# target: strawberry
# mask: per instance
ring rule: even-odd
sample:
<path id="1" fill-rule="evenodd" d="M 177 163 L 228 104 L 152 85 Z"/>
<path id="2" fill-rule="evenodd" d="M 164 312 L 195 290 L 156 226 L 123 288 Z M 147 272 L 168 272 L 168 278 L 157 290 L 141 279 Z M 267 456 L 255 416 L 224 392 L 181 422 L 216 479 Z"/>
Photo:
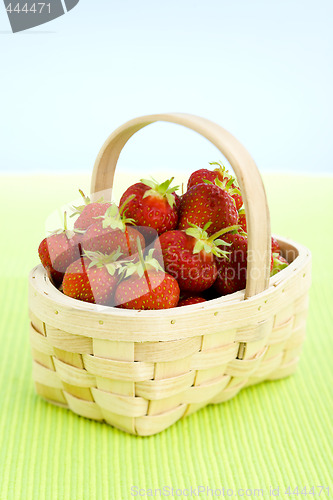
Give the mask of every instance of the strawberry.
<path id="1" fill-rule="evenodd" d="M 220 295 L 224 295 L 236 292 L 245 288 L 246 284 L 247 258 L 247 238 L 245 234 L 233 233 L 229 233 L 224 238 L 226 242 L 230 244 L 228 248 L 230 253 L 227 258 L 218 259 L 217 265 L 218 273 L 214 286 Z"/>
<path id="2" fill-rule="evenodd" d="M 74 232 L 67 229 L 66 212 L 64 215 L 65 222 L 64 224 L 65 230 L 58 230 L 53 234 L 43 239 L 39 246 L 38 251 L 39 257 L 43 266 L 48 272 L 54 284 L 58 287 L 61 285 L 66 269 L 70 264 L 80 257 L 80 246 L 81 236 L 75 234 Z"/>
<path id="3" fill-rule="evenodd" d="M 232 197 L 234 199 L 237 210 L 239 210 L 243 204 L 242 196 L 241 195 L 238 184 L 235 178 L 231 176 L 229 172 L 225 167 L 225 166 L 218 162 L 211 162 L 210 165 L 217 165 L 219 168 L 214 169 L 213 171 L 206 169 L 202 169 L 198 170 L 191 174 L 188 183 L 187 188 L 188 190 L 195 185 L 207 182 L 218 185 L 222 189 L 226 190 Z"/>
<path id="4" fill-rule="evenodd" d="M 211 162 L 210 164 L 211 166 L 215 165 L 219 168 L 214 169 L 218 176 L 218 181 L 221 181 L 216 183 L 220 187 L 227 190 L 234 200 L 238 211 L 243 205 L 243 200 L 241 194 L 239 186 L 235 177 L 233 177 L 222 163 L 218 162 Z"/>
<path id="5" fill-rule="evenodd" d="M 225 228 L 236 225 L 238 220 L 238 213 L 232 198 L 226 191 L 213 184 L 199 184 L 194 186 L 182 196 L 179 219 L 178 229 L 186 229 L 192 224 L 196 225 L 202 228 L 209 222 L 213 222 L 207 230 L 209 236 Z"/>
<path id="6" fill-rule="evenodd" d="M 203 294 L 199 293 L 192 292 L 187 290 L 181 290 L 180 295 L 180 300 L 181 300 L 194 297 L 203 297 Z M 163 264 L 163 259 L 162 262 Z"/>
<path id="7" fill-rule="evenodd" d="M 246 233 L 242 232 L 234 232 L 226 235 L 224 239 L 230 245 L 228 249 L 230 253 L 226 258 L 218 259 L 217 265 L 218 273 L 216 280 L 213 287 L 222 295 L 230 294 L 245 288 L 246 284 L 247 262 L 247 256 L 248 242 Z M 271 254 L 271 271 L 273 267 L 273 257 Z"/>
<path id="8" fill-rule="evenodd" d="M 277 253 L 277 254 L 281 254 L 281 250 L 278 242 L 276 238 L 272 236 L 271 239 L 271 244 L 272 254 Z"/>
<path id="9" fill-rule="evenodd" d="M 180 300 L 178 303 L 178 307 L 189 305 L 198 304 L 198 303 L 207 302 L 205 301 L 207 300 L 202 297 L 198 296 L 191 296 Z"/>
<path id="10" fill-rule="evenodd" d="M 285 268 L 289 265 L 288 261 L 281 255 L 278 253 L 273 253 L 273 266 L 271 270 L 271 277 L 273 276 Z"/>
<path id="11" fill-rule="evenodd" d="M 110 254 L 119 247 L 125 257 L 133 255 L 137 252 L 136 242 L 139 235 L 141 244 L 144 248 L 145 244 L 144 237 L 135 228 L 127 224 L 132 224 L 133 220 L 125 217 L 123 208 L 124 204 L 120 209 L 113 203 L 107 210 L 104 217 L 99 218 L 96 222 L 89 226 L 82 239 L 82 246 L 85 251 L 98 251 L 104 254 Z"/>
<path id="12" fill-rule="evenodd" d="M 161 272 L 149 271 L 147 280 L 146 276 L 133 276 L 119 284 L 116 291 L 116 302 L 120 308 L 131 309 L 164 309 L 176 307 L 178 303 L 180 290 L 177 281 L 169 274 Z"/>
<path id="13" fill-rule="evenodd" d="M 189 228 L 185 230 L 176 230 L 163 233 L 159 238 L 155 244 L 155 248 L 162 253 L 164 262 L 165 270 L 177 279 L 181 290 L 189 290 L 192 292 L 201 292 L 211 287 L 215 280 L 217 275 L 217 269 L 214 255 L 221 257 L 226 256 L 226 252 L 218 248 L 217 244 L 223 244 L 223 241 L 216 239 L 222 234 L 235 228 L 234 227 L 223 230 L 209 237 L 207 231 L 211 223 L 207 223 L 203 229 L 193 225 Z"/>
<path id="14" fill-rule="evenodd" d="M 108 202 L 104 202 L 102 198 L 96 202 L 91 202 L 90 198 L 85 196 L 82 190 L 79 191 L 84 201 L 84 205 L 78 206 L 74 206 L 75 212 L 70 216 L 72 217 L 78 214 L 80 214 L 74 224 L 74 229 L 84 231 L 100 217 L 105 215 L 106 211 L 112 204 Z"/>
<path id="15" fill-rule="evenodd" d="M 240 208 L 242 209 L 238 210 L 238 224 L 245 233 L 247 233 L 247 225 L 245 212 L 244 208 Z"/>
<path id="16" fill-rule="evenodd" d="M 143 238 L 144 238 L 146 247 L 151 246 L 152 246 L 158 237 L 158 234 L 155 229 L 145 226 L 136 226 L 135 229 L 142 234 Z"/>
<path id="17" fill-rule="evenodd" d="M 141 261 L 134 263 L 130 263 L 126 271 L 126 279 L 118 285 L 115 296 L 118 307 L 128 309 L 164 309 L 176 307 L 179 300 L 180 290 L 177 281 L 170 275 L 164 272 L 158 261 L 153 256 L 154 249 L 150 249 L 148 256 L 144 260 L 139 241 L 138 243 L 139 257 Z"/>
<path id="18" fill-rule="evenodd" d="M 210 181 L 211 183 L 215 183 L 215 180 L 218 176 L 216 172 L 211 170 L 205 169 L 199 169 L 191 174 L 188 181 L 187 186 L 187 190 L 191 189 L 193 186 L 204 183 L 204 181 Z"/>
<path id="19" fill-rule="evenodd" d="M 243 232 L 247 234 L 247 225 L 245 211 L 243 207 L 238 211 L 238 224 Z M 279 244 L 275 237 L 271 236 L 271 248 L 272 254 L 276 253 L 280 254 L 281 252 Z"/>
<path id="20" fill-rule="evenodd" d="M 120 204 L 125 203 L 131 195 L 132 197 L 127 206 L 127 216 L 133 218 L 134 222 L 139 226 L 147 226 L 156 230 L 159 235 L 166 231 L 176 229 L 178 221 L 178 209 L 181 202 L 175 192 L 179 187 L 170 187 L 173 180 L 172 178 L 159 185 L 156 180 L 146 180 L 142 179 L 140 183 L 136 183 L 128 188 L 121 197 Z"/>
<path id="21" fill-rule="evenodd" d="M 66 271 L 63 281 L 63 293 L 68 296 L 82 301 L 104 305 L 113 305 L 113 298 L 117 282 L 118 282 L 117 271 L 121 265 L 117 260 L 121 255 L 119 247 L 116 251 L 109 255 L 104 255 L 99 252 L 85 252 L 84 256 L 70 264 Z"/>

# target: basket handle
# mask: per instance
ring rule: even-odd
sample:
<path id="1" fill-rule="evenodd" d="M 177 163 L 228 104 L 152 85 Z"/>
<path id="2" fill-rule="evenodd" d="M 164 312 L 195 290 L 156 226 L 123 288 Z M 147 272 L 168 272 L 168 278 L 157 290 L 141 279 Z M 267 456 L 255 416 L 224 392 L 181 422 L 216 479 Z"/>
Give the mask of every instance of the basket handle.
<path id="1" fill-rule="evenodd" d="M 247 219 L 248 235 L 248 249 L 247 282 L 245 294 L 245 298 L 249 298 L 268 288 L 270 273 L 271 238 L 270 227 L 270 218 L 265 191 L 260 174 L 255 163 L 245 148 L 227 131 L 220 126 L 204 118 L 187 114 L 168 113 L 144 116 L 136 118 L 122 125 L 111 134 L 102 147 L 97 157 L 94 167 L 91 184 L 91 194 L 112 188 L 116 165 L 120 154 L 127 141 L 139 130 L 152 123 L 159 121 L 170 122 L 184 126 L 195 131 L 210 141 L 228 160 L 235 172 L 242 194 Z"/>

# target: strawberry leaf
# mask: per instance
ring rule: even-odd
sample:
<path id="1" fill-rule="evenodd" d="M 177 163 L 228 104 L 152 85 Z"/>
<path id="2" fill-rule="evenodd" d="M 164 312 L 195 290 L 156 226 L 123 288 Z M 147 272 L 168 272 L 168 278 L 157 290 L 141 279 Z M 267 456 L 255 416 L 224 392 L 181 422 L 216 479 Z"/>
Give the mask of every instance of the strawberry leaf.
<path id="1" fill-rule="evenodd" d="M 203 245 L 205 252 L 208 253 L 212 252 L 212 249 L 211 245 L 207 244 L 209 243 L 204 242 Z"/>
<path id="2" fill-rule="evenodd" d="M 225 246 L 231 246 L 231 243 L 225 242 L 226 241 L 219 239 L 215 239 L 217 240 L 214 240 L 215 245 L 220 246 L 220 245 Z"/>
<path id="3" fill-rule="evenodd" d="M 199 240 L 197 240 L 194 246 L 193 250 L 193 254 L 195 254 L 199 253 L 203 250 L 205 245 L 203 241 Z"/>
<path id="4" fill-rule="evenodd" d="M 211 226 L 212 222 L 210 221 L 209 221 L 204 225 L 203 230 L 206 231 L 207 231 L 207 229 Z"/>
<path id="5" fill-rule="evenodd" d="M 158 182 L 153 178 L 149 179 L 142 179 L 139 181 L 151 188 L 154 189 L 158 186 Z"/>

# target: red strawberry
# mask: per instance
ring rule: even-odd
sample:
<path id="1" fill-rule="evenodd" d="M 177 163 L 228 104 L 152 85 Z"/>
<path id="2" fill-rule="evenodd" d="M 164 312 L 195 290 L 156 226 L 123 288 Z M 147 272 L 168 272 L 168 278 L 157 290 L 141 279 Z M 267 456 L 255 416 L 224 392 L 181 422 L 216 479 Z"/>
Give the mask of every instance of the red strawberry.
<path id="1" fill-rule="evenodd" d="M 247 224 L 245 212 L 244 208 L 241 208 L 238 212 L 238 224 L 245 233 L 247 233 Z M 281 252 L 279 244 L 275 237 L 271 236 L 271 248 L 272 254 L 276 253 L 280 254 Z"/>
<path id="2" fill-rule="evenodd" d="M 211 162 L 210 164 L 211 166 L 215 165 L 219 167 L 213 170 L 218 174 L 218 178 L 222 185 L 217 182 L 215 183 L 221 187 L 221 188 L 226 189 L 233 198 L 235 202 L 237 210 L 241 208 L 243 204 L 243 200 L 241 194 L 236 178 L 231 175 L 224 165 L 219 162 Z"/>
<path id="3" fill-rule="evenodd" d="M 210 181 L 211 183 L 215 183 L 215 180 L 218 176 L 216 172 L 211 170 L 205 169 L 200 169 L 194 172 L 193 172 L 189 178 L 187 185 L 187 190 L 191 189 L 193 186 L 204 183 L 204 181 Z"/>
<path id="4" fill-rule="evenodd" d="M 243 208 L 238 211 L 238 224 L 245 233 L 247 233 L 247 225 L 245 211 Z"/>
<path id="5" fill-rule="evenodd" d="M 277 253 L 277 254 L 281 254 L 281 250 L 278 242 L 276 238 L 272 236 L 271 239 L 271 244 L 272 254 Z"/>
<path id="6" fill-rule="evenodd" d="M 145 244 L 144 237 L 133 227 L 127 224 L 134 222 L 122 215 L 123 211 L 121 206 L 120 210 L 114 203 L 107 210 L 104 217 L 103 217 L 89 227 L 82 238 L 82 246 L 85 251 L 98 251 L 104 254 L 110 254 L 119 247 L 125 257 L 133 255 L 137 252 L 137 238 L 139 235 L 142 248 Z"/>
<path id="7" fill-rule="evenodd" d="M 181 290 L 180 296 L 180 300 L 181 300 L 194 297 L 199 297 L 203 296 L 202 294 L 193 292 L 186 290 Z M 162 262 L 163 264 L 163 261 Z"/>
<path id="8" fill-rule="evenodd" d="M 133 276 L 125 280 L 118 285 L 116 292 L 116 302 L 120 308 L 131 309 L 164 309 L 176 307 L 178 303 L 180 290 L 177 282 L 173 277 L 166 273 L 161 272 L 149 271 L 147 280 L 146 276 Z"/>
<path id="9" fill-rule="evenodd" d="M 202 228 L 209 222 L 213 222 L 207 230 L 207 234 L 211 235 L 227 227 L 236 225 L 238 220 L 238 213 L 232 198 L 227 192 L 212 184 L 199 184 L 194 186 L 182 196 L 182 200 L 180 208 L 179 224 L 178 229 L 186 229 L 192 224 L 196 225 Z"/>
<path id="10" fill-rule="evenodd" d="M 128 217 L 131 217 L 138 226 L 147 226 L 156 230 L 158 234 L 177 228 L 178 218 L 178 207 L 180 203 L 179 198 L 174 191 L 179 187 L 169 187 L 174 179 L 172 178 L 159 185 L 155 180 L 144 180 L 129 187 L 121 197 L 120 204 L 126 203 L 130 196 L 134 197 L 128 202 L 126 211 Z"/>
<path id="11" fill-rule="evenodd" d="M 225 236 L 225 241 L 231 245 L 228 248 L 230 253 L 227 258 L 217 259 L 217 265 L 218 273 L 217 278 L 214 284 L 215 289 L 222 295 L 230 294 L 245 288 L 246 284 L 247 260 L 247 251 L 248 247 L 247 242 L 248 242 L 246 233 L 242 233 L 233 232 L 235 233 L 230 233 Z M 271 271 L 273 267 L 273 257 L 271 254 Z"/>
<path id="12" fill-rule="evenodd" d="M 85 230 L 92 224 L 101 216 L 105 215 L 106 211 L 112 204 L 108 202 L 104 202 L 102 198 L 96 202 L 91 202 L 90 198 L 85 196 L 82 190 L 79 191 L 84 201 L 84 205 L 78 206 L 74 206 L 75 212 L 70 216 L 72 217 L 78 214 L 80 214 L 74 224 L 74 229 L 81 230 Z"/>
<path id="13" fill-rule="evenodd" d="M 73 262 L 80 257 L 80 246 L 81 236 L 77 235 L 72 231 L 67 230 L 66 213 L 65 214 L 65 230 L 60 230 L 43 240 L 40 244 L 38 249 L 39 257 L 43 266 L 49 273 L 51 278 L 56 286 L 60 286 L 64 276 L 67 267 Z"/>
<path id="14" fill-rule="evenodd" d="M 236 233 L 229 233 L 224 238 L 227 243 L 232 244 L 228 248 L 230 253 L 227 258 L 218 259 L 217 265 L 218 273 L 217 278 L 214 284 L 215 289 L 222 295 L 230 294 L 245 288 L 246 284 L 247 258 L 247 236 Z"/>
<path id="15" fill-rule="evenodd" d="M 121 264 L 117 260 L 121 254 L 119 249 L 109 255 L 104 255 L 98 252 L 86 252 L 84 256 L 72 263 L 67 269 L 63 281 L 63 294 L 82 301 L 104 305 L 113 305 L 113 298 L 118 278 L 116 273 Z"/>
<path id="16" fill-rule="evenodd" d="M 136 226 L 135 229 L 142 234 L 143 237 L 145 241 L 145 246 L 147 247 L 153 245 L 157 238 L 158 238 L 158 234 L 155 229 L 145 226 Z"/>
<path id="17" fill-rule="evenodd" d="M 285 268 L 289 265 L 288 261 L 278 253 L 275 253 L 272 255 L 273 259 L 273 266 L 271 270 L 271 276 L 273 276 Z"/>
<path id="18" fill-rule="evenodd" d="M 230 174 L 222 164 L 217 162 L 213 162 L 209 165 L 217 165 L 219 168 L 214 169 L 213 171 L 206 169 L 201 169 L 196 171 L 190 176 L 187 187 L 188 190 L 195 185 L 201 184 L 207 181 L 217 185 L 221 188 L 225 190 L 231 195 L 235 202 L 237 210 L 239 210 L 243 204 L 242 198 L 236 179 L 230 175 Z"/>
<path id="19" fill-rule="evenodd" d="M 208 224 L 202 229 L 196 226 L 191 227 L 184 231 L 180 230 L 176 230 L 163 233 L 159 238 L 155 244 L 156 251 L 162 251 L 164 262 L 165 270 L 177 279 L 181 290 L 189 290 L 192 292 L 201 292 L 211 287 L 215 280 L 217 275 L 217 270 L 214 255 L 222 256 L 227 254 L 216 246 L 224 242 L 221 240 L 216 240 L 221 232 L 209 237 L 207 233 Z"/>
<path id="20" fill-rule="evenodd" d="M 201 303 L 206 301 L 207 300 L 202 297 L 198 296 L 193 296 L 183 299 L 181 299 L 178 304 L 178 307 L 195 304 Z"/>
<path id="21" fill-rule="evenodd" d="M 151 249 L 147 257 L 143 259 L 142 253 L 139 242 L 138 243 L 140 262 L 135 263 L 133 262 L 129 264 L 126 273 L 127 278 L 118 285 L 115 296 L 118 307 L 129 309 L 164 309 L 176 307 L 179 300 L 180 290 L 177 281 L 170 275 L 164 272 L 157 260 L 153 258 L 154 249 Z"/>

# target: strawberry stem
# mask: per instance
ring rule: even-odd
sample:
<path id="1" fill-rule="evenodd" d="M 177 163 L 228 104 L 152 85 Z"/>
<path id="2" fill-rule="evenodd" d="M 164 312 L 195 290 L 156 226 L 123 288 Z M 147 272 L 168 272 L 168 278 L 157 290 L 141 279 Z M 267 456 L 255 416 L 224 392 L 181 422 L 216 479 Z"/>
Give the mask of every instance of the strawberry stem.
<path id="1" fill-rule="evenodd" d="M 140 262 L 142 265 L 145 270 L 146 268 L 143 255 L 141 244 L 139 236 L 137 236 L 137 246 L 139 258 Z"/>
<path id="2" fill-rule="evenodd" d="M 142 249 L 139 236 L 137 238 L 137 247 L 138 251 L 139 259 L 144 271 L 144 275 L 146 279 L 147 284 L 150 292 L 152 292 L 152 289 L 148 273 L 147 269 L 143 255 Z"/>
<path id="3" fill-rule="evenodd" d="M 82 190 L 80 189 L 79 188 L 79 192 L 82 197 L 86 206 L 87 205 L 90 203 L 90 198 L 86 196 Z"/>
<path id="4" fill-rule="evenodd" d="M 127 226 L 125 226 L 125 233 L 126 241 L 128 249 L 128 252 L 131 257 L 132 254 L 130 244 L 130 240 L 128 232 Z"/>
<path id="5" fill-rule="evenodd" d="M 229 232 L 235 231 L 240 229 L 240 226 L 238 225 L 234 225 L 223 229 L 215 233 L 211 236 L 208 239 L 209 242 L 212 242 L 219 237 Z"/>
<path id="6" fill-rule="evenodd" d="M 79 246 L 80 250 L 80 255 L 81 253 L 80 258 L 81 262 L 84 275 L 85 274 L 87 274 L 86 265 L 85 267 L 85 262 L 83 254 L 81 247 L 81 243 Z"/>

